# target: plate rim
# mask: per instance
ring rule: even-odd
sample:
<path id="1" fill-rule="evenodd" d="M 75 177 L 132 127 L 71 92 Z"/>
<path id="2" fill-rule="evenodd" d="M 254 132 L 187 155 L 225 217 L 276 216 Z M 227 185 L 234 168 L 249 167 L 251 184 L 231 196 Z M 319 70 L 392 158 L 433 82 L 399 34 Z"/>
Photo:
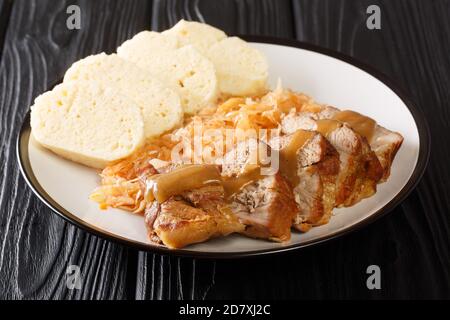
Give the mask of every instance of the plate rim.
<path id="1" fill-rule="evenodd" d="M 45 191 L 33 173 L 28 153 L 28 147 L 31 130 L 30 123 L 30 111 L 28 111 L 22 123 L 20 131 L 16 141 L 16 154 L 20 171 L 27 184 L 38 198 L 55 213 L 70 223 L 96 236 L 137 250 L 168 255 L 196 258 L 219 259 L 229 259 L 262 256 L 273 254 L 279 254 L 312 246 L 343 236 L 361 229 L 390 212 L 404 200 L 418 184 L 424 173 L 429 160 L 430 153 L 431 139 L 429 128 L 422 111 L 410 99 L 403 89 L 389 77 L 375 68 L 359 60 L 336 51 L 306 42 L 290 39 L 266 36 L 246 35 L 239 36 L 247 41 L 268 44 L 272 44 L 303 49 L 331 57 L 354 66 L 371 75 L 391 89 L 404 103 L 413 117 L 419 136 L 419 155 L 413 173 L 404 186 L 387 204 L 368 217 L 348 227 L 317 239 L 310 240 L 303 243 L 296 243 L 276 248 L 234 252 L 204 252 L 185 249 L 171 249 L 161 246 L 147 244 L 126 238 L 99 228 L 77 217 L 64 208 Z"/>

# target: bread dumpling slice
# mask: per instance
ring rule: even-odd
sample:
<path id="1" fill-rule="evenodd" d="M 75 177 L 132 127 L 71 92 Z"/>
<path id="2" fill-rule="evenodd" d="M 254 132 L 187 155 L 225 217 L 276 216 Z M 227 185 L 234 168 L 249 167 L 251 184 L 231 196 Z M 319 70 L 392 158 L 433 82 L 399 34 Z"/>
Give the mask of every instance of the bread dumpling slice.
<path id="1" fill-rule="evenodd" d="M 185 114 L 195 114 L 203 108 L 212 104 L 216 101 L 218 93 L 218 86 L 215 69 L 212 63 L 202 55 L 192 46 L 186 46 L 169 52 L 164 55 L 157 55 L 151 58 L 145 59 L 137 58 L 138 54 L 137 52 L 132 61 L 136 63 L 143 69 L 152 74 L 166 85 L 173 89 L 179 94 Z"/>
<path id="2" fill-rule="evenodd" d="M 140 68 L 136 65 L 114 54 L 109 55 L 103 53 L 89 56 L 74 63 L 67 71 L 64 78 L 64 82 L 94 80 L 99 81 L 107 86 L 110 85 L 118 88 L 137 103 L 141 109 L 144 121 L 144 131 L 147 138 L 158 136 L 164 132 L 169 130 L 180 124 L 183 118 L 183 111 L 179 97 L 177 93 L 163 84 L 147 71 Z"/>
<path id="3" fill-rule="evenodd" d="M 95 168 L 103 168 L 110 163 L 128 156 L 141 146 L 144 140 L 144 124 L 140 108 L 133 100 L 122 94 L 118 89 L 93 81 L 63 83 L 51 90 L 37 97 L 31 109 L 31 122 L 32 134 L 37 142 L 61 156 L 76 162 Z"/>
<path id="4" fill-rule="evenodd" d="M 253 96 L 262 94 L 267 91 L 268 64 L 264 55 L 258 50 L 250 46 L 248 43 L 237 37 L 231 37 L 222 40 L 212 45 L 206 53 L 207 58 L 214 64 L 221 92 L 225 94 L 237 96 Z"/>
<path id="5" fill-rule="evenodd" d="M 133 38 L 122 43 L 122 45 L 117 48 L 117 54 L 122 58 L 132 62 L 138 65 L 145 65 L 157 55 L 163 55 L 170 51 L 176 50 L 178 47 L 178 42 L 177 37 L 169 35 L 163 35 L 160 33 L 152 31 L 142 31 L 134 36 Z"/>
<path id="6" fill-rule="evenodd" d="M 211 45 L 227 37 L 227 35 L 221 30 L 211 26 L 207 24 L 191 21 L 180 20 L 179 22 L 170 29 L 163 32 L 162 35 L 173 36 L 177 38 L 180 47 L 188 45 L 193 45 L 200 53 L 205 54 Z"/>

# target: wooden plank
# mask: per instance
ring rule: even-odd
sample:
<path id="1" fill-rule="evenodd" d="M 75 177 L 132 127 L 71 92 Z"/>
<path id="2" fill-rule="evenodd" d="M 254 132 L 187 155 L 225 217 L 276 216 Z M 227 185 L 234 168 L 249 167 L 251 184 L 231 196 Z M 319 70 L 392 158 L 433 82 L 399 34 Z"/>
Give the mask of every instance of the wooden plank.
<path id="1" fill-rule="evenodd" d="M 81 10 L 81 30 L 69 30 L 66 26 L 67 8 L 73 1 L 19 0 L 14 2 L 0 67 L 0 173 L 0 288 L 0 297 L 21 299 L 100 298 L 106 299 L 134 297 L 136 252 L 113 243 L 92 236 L 65 222 L 50 211 L 32 193 L 20 176 L 15 155 L 15 141 L 22 121 L 34 98 L 63 76 L 64 72 L 74 61 L 90 54 L 102 51 L 113 51 L 121 42 L 147 26 L 151 7 L 146 1 L 83 1 L 77 2 Z M 80 266 L 82 285 L 81 290 L 69 290 L 66 285 L 66 270 L 69 265 Z M 61 187 L 67 182 L 61 177 Z"/>
<path id="2" fill-rule="evenodd" d="M 228 35 L 243 34 L 251 34 L 266 35 L 282 37 L 290 37 L 294 35 L 294 26 L 291 11 L 291 3 L 287 0 L 249 0 L 241 1 L 219 0 L 214 1 L 200 0 L 155 0 L 153 5 L 151 26 L 153 30 L 161 31 L 169 28 L 181 19 L 205 22 L 224 30 Z"/>
<path id="3" fill-rule="evenodd" d="M 4 39 L 8 26 L 9 18 L 11 13 L 12 5 L 12 0 L 0 0 L 0 60 L 1 62 L 1 58 L 3 49 Z"/>

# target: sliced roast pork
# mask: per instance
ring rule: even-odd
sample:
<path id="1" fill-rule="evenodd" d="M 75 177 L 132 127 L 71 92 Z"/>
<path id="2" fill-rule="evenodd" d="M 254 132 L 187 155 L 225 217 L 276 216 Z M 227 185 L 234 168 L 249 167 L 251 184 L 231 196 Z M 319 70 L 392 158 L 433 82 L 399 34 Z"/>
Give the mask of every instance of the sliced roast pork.
<path id="1" fill-rule="evenodd" d="M 238 144 L 235 149 L 227 153 L 223 159 L 222 170 L 223 182 L 226 192 L 229 196 L 230 207 L 246 227 L 242 233 L 251 237 L 262 238 L 277 241 L 286 241 L 290 239 L 290 231 L 293 220 L 298 213 L 298 209 L 294 199 L 292 189 L 285 178 L 278 171 L 278 158 L 264 142 L 252 139 Z M 277 164 L 270 163 L 270 160 L 277 161 Z M 277 166 L 272 169 L 272 165 Z M 266 159 L 261 161 L 262 157 Z"/>
<path id="2" fill-rule="evenodd" d="M 170 248 L 180 248 L 190 244 L 202 242 L 214 237 L 223 236 L 236 232 L 244 231 L 244 225 L 240 223 L 237 217 L 230 209 L 225 200 L 224 189 L 220 181 L 220 172 L 218 166 L 206 165 L 184 165 L 179 167 L 161 166 L 158 172 L 164 172 L 148 178 L 146 195 L 148 203 L 145 213 L 145 221 L 149 236 L 153 242 L 162 243 Z"/>
<path id="3" fill-rule="evenodd" d="M 375 120 L 356 112 L 347 110 L 341 111 L 339 109 L 332 107 L 323 107 L 320 111 L 314 114 L 315 119 L 331 119 L 338 120 L 345 123 L 358 133 L 366 138 L 372 150 L 376 155 L 382 167 L 383 171 L 381 181 L 385 181 L 389 176 L 393 160 L 403 141 L 403 137 L 398 133 L 387 129 L 377 124 Z"/>
<path id="4" fill-rule="evenodd" d="M 299 129 L 318 131 L 323 134 L 339 153 L 340 165 L 340 171 L 337 179 L 335 205 L 336 207 L 353 205 L 362 199 L 373 195 L 376 191 L 376 186 L 382 175 L 382 168 L 375 154 L 371 149 L 365 138 L 353 130 L 347 125 L 337 120 L 325 119 L 319 120 L 318 117 L 332 117 L 335 109 L 330 107 L 326 107 L 320 112 L 315 113 L 309 112 L 292 112 L 283 118 L 282 123 L 282 131 L 287 134 L 294 132 Z"/>
<path id="5" fill-rule="evenodd" d="M 300 231 L 307 231 L 312 226 L 324 224 L 329 221 L 335 203 L 336 191 L 336 183 L 339 172 L 340 163 L 338 154 L 334 147 L 327 140 L 324 136 L 317 132 L 302 130 L 298 130 L 291 134 L 272 139 L 270 142 L 271 147 L 279 152 L 280 156 L 280 171 L 283 176 L 287 178 L 293 189 L 296 203 L 298 205 L 299 211 L 294 220 L 293 226 Z"/>

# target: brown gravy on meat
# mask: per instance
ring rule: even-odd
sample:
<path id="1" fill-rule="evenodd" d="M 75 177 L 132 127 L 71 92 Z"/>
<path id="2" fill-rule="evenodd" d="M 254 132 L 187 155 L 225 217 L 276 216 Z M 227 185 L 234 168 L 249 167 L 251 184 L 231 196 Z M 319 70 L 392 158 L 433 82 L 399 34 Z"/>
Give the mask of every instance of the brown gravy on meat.
<path id="1" fill-rule="evenodd" d="M 222 177 L 217 166 L 205 164 L 206 165 L 199 164 L 195 165 L 187 165 L 176 169 L 167 173 L 154 175 L 148 178 L 146 182 L 146 200 L 151 201 L 157 200 L 160 204 L 172 196 L 182 194 L 184 191 L 196 189 L 213 184 L 220 184 L 224 187 L 225 195 L 228 198 L 235 194 L 244 186 L 250 183 L 258 180 L 264 178 L 260 171 L 261 167 L 257 165 L 248 166 L 246 170 L 236 177 Z"/>
<path id="2" fill-rule="evenodd" d="M 372 138 L 375 128 L 376 124 L 375 120 L 365 116 L 353 111 L 345 110 L 346 111 L 341 111 L 335 114 L 332 119 L 336 120 L 341 121 L 347 124 L 354 130 L 358 133 L 366 138 L 370 142 Z"/>
<path id="3" fill-rule="evenodd" d="M 294 189 L 299 183 L 298 170 L 298 163 L 297 152 L 309 139 L 313 137 L 314 133 L 315 132 L 302 130 L 298 130 L 294 133 L 286 146 L 279 150 L 280 158 L 279 169 L 282 174 L 290 183 Z"/>
<path id="4" fill-rule="evenodd" d="M 165 201 L 172 196 L 180 194 L 185 191 L 200 188 L 210 184 L 220 184 L 224 187 L 225 195 L 228 198 L 237 193 L 246 185 L 264 178 L 261 174 L 261 164 L 249 165 L 238 176 L 230 177 L 222 177 L 217 166 L 213 165 L 203 165 L 199 164 L 180 167 L 168 173 L 151 176 L 146 183 L 146 199 L 149 201 L 157 201 L 161 203 Z M 347 124 L 358 133 L 366 138 L 370 142 L 377 123 L 372 119 L 356 112 L 347 110 L 336 113 L 332 119 L 328 119 L 318 120 L 316 130 L 325 136 L 340 127 L 343 122 Z M 284 147 L 279 150 L 279 169 L 281 173 L 290 183 L 294 189 L 299 183 L 297 151 L 314 135 L 314 131 L 297 130 L 291 137 L 289 141 Z"/>
<path id="5" fill-rule="evenodd" d="M 146 182 L 146 194 L 145 196 L 148 201 L 153 201 L 155 200 L 161 203 L 165 201 L 173 195 L 178 195 L 185 191 L 200 188 L 210 184 L 217 184 L 221 182 L 221 176 L 218 168 L 215 165 L 199 164 L 197 165 L 189 165 L 174 169 L 173 171 L 167 173 L 154 175 L 148 178 Z"/>
<path id="6" fill-rule="evenodd" d="M 299 130 L 293 133 L 288 143 L 279 150 L 279 171 L 290 183 L 294 187 L 299 184 L 298 169 L 298 164 L 297 151 L 304 146 L 306 142 L 314 136 L 314 132 L 302 130 Z M 265 176 L 261 174 L 262 164 L 255 164 L 247 167 L 241 174 L 236 177 L 227 178 L 222 181 L 227 197 L 229 197 L 237 193 L 246 185 L 264 178 Z"/>
<path id="7" fill-rule="evenodd" d="M 342 126 L 342 122 L 335 120 L 327 119 L 323 119 L 321 120 L 317 120 L 317 125 L 316 130 L 326 137 L 328 136 L 328 134 L 341 127 Z"/>
<path id="8" fill-rule="evenodd" d="M 228 198 L 239 192 L 244 186 L 255 181 L 265 178 L 261 173 L 261 165 L 252 165 L 247 168 L 244 172 L 235 177 L 223 177 L 222 182 L 225 192 L 226 197 Z"/>
<path id="9" fill-rule="evenodd" d="M 172 196 L 181 194 L 185 191 L 200 188 L 210 184 L 220 184 L 223 186 L 226 198 L 229 198 L 241 190 L 246 185 L 264 178 L 265 176 L 261 174 L 262 164 L 250 164 L 245 167 L 239 175 L 231 177 L 222 177 L 217 165 L 200 164 L 183 166 L 167 173 L 154 175 L 149 177 L 146 182 L 146 188 L 145 197 L 147 201 L 157 201 L 161 204 Z M 298 167 L 297 151 L 315 134 L 311 131 L 297 130 L 291 137 L 289 141 L 283 148 L 279 150 L 279 169 L 282 175 L 290 182 L 293 187 L 297 186 L 299 182 L 298 173 L 297 175 Z"/>

